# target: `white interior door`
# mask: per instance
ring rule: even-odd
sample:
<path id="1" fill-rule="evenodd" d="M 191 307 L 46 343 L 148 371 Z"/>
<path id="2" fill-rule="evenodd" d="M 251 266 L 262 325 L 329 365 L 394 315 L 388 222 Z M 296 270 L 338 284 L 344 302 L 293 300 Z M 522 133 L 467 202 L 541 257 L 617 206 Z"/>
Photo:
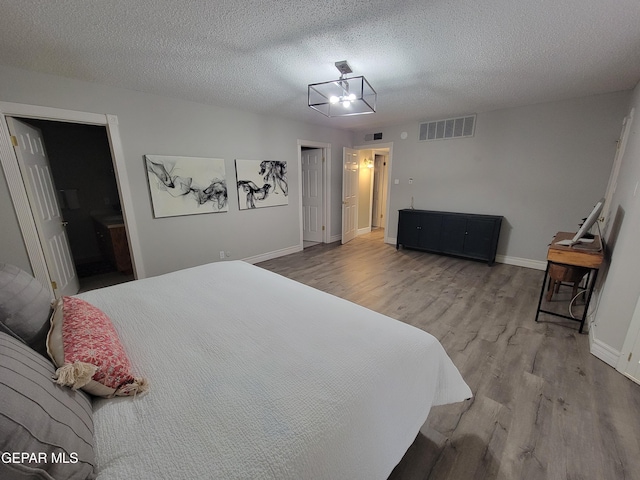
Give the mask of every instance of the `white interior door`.
<path id="1" fill-rule="evenodd" d="M 600 223 L 600 229 L 605 239 L 608 239 L 609 231 L 612 226 L 610 217 L 616 213 L 611 211 L 611 202 L 617 187 L 617 182 L 622 159 L 624 155 L 629 132 L 633 123 L 634 109 L 632 109 L 629 115 L 624 118 L 620 137 L 618 141 L 612 169 L 605 194 L 605 201 L 600 218 L 598 220 Z"/>
<path id="2" fill-rule="evenodd" d="M 621 357 L 616 368 L 621 372 L 636 382 L 640 384 L 640 299 L 639 298 L 636 306 L 623 348 Z"/>
<path id="3" fill-rule="evenodd" d="M 302 171 L 302 195 L 303 217 L 303 241 L 319 242 L 323 242 L 323 196 L 322 173 L 323 149 L 311 149 L 301 151 Z"/>
<path id="4" fill-rule="evenodd" d="M 48 159 L 46 153 L 40 130 L 16 119 L 7 117 L 10 132 L 17 140 L 15 148 L 16 154 L 29 199 L 39 238 L 42 247 L 54 293 L 57 298 L 64 295 L 72 295 L 78 292 L 79 284 L 73 261 L 65 228 L 66 223 L 62 217 Z"/>
<path id="5" fill-rule="evenodd" d="M 354 239 L 357 234 L 359 179 L 359 166 L 358 151 L 345 147 L 343 153 L 343 180 L 342 211 L 343 215 L 342 228 L 342 245 Z"/>

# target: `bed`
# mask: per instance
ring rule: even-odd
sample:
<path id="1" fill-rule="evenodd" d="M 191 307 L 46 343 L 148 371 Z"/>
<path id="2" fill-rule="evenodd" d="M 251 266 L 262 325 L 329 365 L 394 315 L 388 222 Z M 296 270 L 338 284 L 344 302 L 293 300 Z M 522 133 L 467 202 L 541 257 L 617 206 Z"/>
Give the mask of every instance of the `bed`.
<path id="1" fill-rule="evenodd" d="M 437 339 L 421 330 L 242 261 L 215 263 L 80 294 L 76 296 L 101 310 L 111 319 L 134 370 L 149 381 L 149 392 L 133 397 L 93 398 L 94 472 L 99 480 L 138 479 L 386 479 L 414 440 L 432 406 L 470 399 L 472 393 Z"/>

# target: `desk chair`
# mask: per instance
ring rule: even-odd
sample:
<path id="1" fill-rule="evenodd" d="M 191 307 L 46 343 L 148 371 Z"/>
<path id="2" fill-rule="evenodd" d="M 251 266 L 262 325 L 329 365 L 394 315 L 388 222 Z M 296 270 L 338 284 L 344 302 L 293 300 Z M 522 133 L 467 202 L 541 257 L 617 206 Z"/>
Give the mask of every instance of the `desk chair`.
<path id="1" fill-rule="evenodd" d="M 551 301 L 554 293 L 558 293 L 560 287 L 564 282 L 572 285 L 572 299 L 578 294 L 579 285 L 584 276 L 589 273 L 589 268 L 559 264 L 550 263 L 548 275 L 549 275 L 549 283 L 546 298 L 547 301 Z"/>

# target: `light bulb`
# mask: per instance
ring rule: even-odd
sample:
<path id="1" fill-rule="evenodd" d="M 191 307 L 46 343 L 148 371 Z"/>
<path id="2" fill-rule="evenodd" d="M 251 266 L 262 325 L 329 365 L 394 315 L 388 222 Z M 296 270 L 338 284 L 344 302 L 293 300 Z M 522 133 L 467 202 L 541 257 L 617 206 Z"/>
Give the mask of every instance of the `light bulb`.
<path id="1" fill-rule="evenodd" d="M 343 107 L 347 108 L 350 107 L 351 103 L 349 100 L 344 100 L 342 103 Z"/>
<path id="2" fill-rule="evenodd" d="M 329 100 L 331 102 L 329 103 L 335 104 L 339 102 L 341 100 L 336 96 L 331 96 Z"/>
<path id="3" fill-rule="evenodd" d="M 346 98 L 351 101 L 355 101 L 356 99 L 356 95 L 352 93 Z"/>

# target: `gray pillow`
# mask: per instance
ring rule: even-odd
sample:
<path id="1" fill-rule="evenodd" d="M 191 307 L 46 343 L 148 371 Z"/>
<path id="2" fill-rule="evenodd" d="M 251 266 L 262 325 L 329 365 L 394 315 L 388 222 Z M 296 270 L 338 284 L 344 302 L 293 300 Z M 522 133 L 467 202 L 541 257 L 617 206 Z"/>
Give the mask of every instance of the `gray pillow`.
<path id="1" fill-rule="evenodd" d="M 46 337 L 49 327 L 49 317 L 51 310 L 51 298 L 50 293 L 39 281 L 26 272 L 13 265 L 0 263 L 0 330 L 5 332 L 21 340 L 40 353 L 46 356 Z"/>
<path id="2" fill-rule="evenodd" d="M 0 464 L 0 479 L 65 479 L 74 480 L 94 478 L 93 422 L 91 401 L 85 393 L 55 384 L 52 378 L 55 369 L 52 364 L 21 342 L 10 336 L 0 332 L 0 419 L 0 451 L 4 455 Z"/>

